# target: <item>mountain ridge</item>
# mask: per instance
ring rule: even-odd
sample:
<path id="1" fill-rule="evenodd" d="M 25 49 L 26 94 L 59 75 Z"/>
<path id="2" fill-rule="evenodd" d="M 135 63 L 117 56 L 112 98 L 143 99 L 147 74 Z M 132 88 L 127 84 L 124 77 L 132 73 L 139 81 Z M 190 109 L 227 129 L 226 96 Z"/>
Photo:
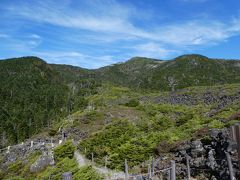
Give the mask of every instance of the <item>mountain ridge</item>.
<path id="1" fill-rule="evenodd" d="M 234 59 L 228 58 L 230 59 L 220 58 L 215 58 L 209 57 L 199 54 L 184 54 L 182 55 L 176 56 L 176 57 L 171 59 L 167 59 L 163 60 L 163 59 L 152 58 L 141 56 L 135 56 L 131 58 L 124 61 L 119 61 L 121 62 L 114 63 L 107 65 L 94 69 L 88 68 L 84 68 L 80 66 L 76 65 L 66 64 L 52 63 L 48 63 L 47 61 L 40 57 L 36 56 L 28 56 L 14 57 L 10 58 L 0 59 L 0 63 L 2 61 L 16 60 L 23 59 L 33 59 L 45 62 L 46 63 L 52 65 L 57 65 L 66 66 L 74 68 L 80 68 L 80 69 L 93 71 L 99 69 L 110 66 L 122 64 L 137 61 L 142 61 L 144 60 L 146 62 L 167 62 L 171 61 L 180 60 L 184 58 L 194 57 L 207 59 L 210 60 L 229 61 L 240 61 L 240 59 Z"/>
<path id="2" fill-rule="evenodd" d="M 9 153 L 0 155 L 0 179 L 12 176 L 31 177 L 49 177 L 54 170 L 60 178 L 62 174 L 61 168 L 49 167 L 39 173 L 23 173 L 28 171 L 31 164 L 38 163 L 37 159 L 31 161 L 26 166 L 20 162 L 30 159 L 26 154 L 38 151 L 29 147 L 29 151 L 22 150 L 24 145 L 20 143 L 24 141 L 50 142 L 52 140 L 56 142 L 62 138 L 63 133 L 67 133 L 68 139 L 78 143 L 78 148 L 89 160 L 94 153 L 94 161 L 100 165 L 104 165 L 106 157 L 110 158 L 107 168 L 123 170 L 124 159 L 128 159 L 130 169 L 137 167 L 141 168 L 141 164 L 148 161 L 149 157 L 159 157 L 166 153 L 172 153 L 171 148 L 182 142 L 197 138 L 209 141 L 206 131 L 214 128 L 221 129 L 229 126 L 239 120 L 230 118 L 239 113 L 240 85 L 240 70 L 239 61 L 210 60 L 206 57 L 195 55 L 186 55 L 171 61 L 159 61 L 146 58 L 136 57 L 124 63 L 109 66 L 95 70 L 91 70 L 67 65 L 61 65 L 49 64 L 36 57 L 27 57 L 0 61 L 0 138 L 0 149 L 13 144 L 20 144 L 20 149 L 26 156 L 19 156 L 18 152 L 11 148 Z M 57 162 L 57 167 L 63 162 Z M 214 168 L 213 173 L 219 170 Z M 58 154 L 54 153 L 54 159 Z M 21 169 L 25 169 L 20 175 Z M 13 156 L 17 159 L 8 158 Z M 73 170 L 68 168 L 67 172 Z M 63 144 L 60 149 L 66 146 Z M 204 166 L 208 167 L 204 162 Z"/>
<path id="3" fill-rule="evenodd" d="M 0 109 L 0 118 L 5 120 L 1 127 L 4 137 L 9 134 L 9 142 L 0 141 L 0 145 L 5 146 L 6 144 L 18 142 L 38 132 L 41 128 L 52 125 L 53 119 L 57 119 L 82 108 L 84 109 L 89 103 L 87 97 L 98 92 L 98 87 L 104 84 L 109 84 L 119 87 L 126 87 L 136 91 L 174 91 L 185 88 L 195 86 L 208 86 L 240 83 L 240 68 L 239 61 L 218 60 L 212 59 L 199 55 L 184 55 L 169 61 L 161 61 L 149 58 L 135 57 L 126 62 L 92 70 L 69 65 L 63 65 L 49 64 L 40 58 L 31 56 L 19 58 L 14 58 L 0 61 L 0 90 L 2 107 Z M 17 121 L 18 127 L 10 121 Z M 32 116 L 35 112 L 39 116 Z M 29 128 L 34 125 L 36 129 Z"/>
<path id="4" fill-rule="evenodd" d="M 113 64 L 96 69 L 88 69 L 70 65 L 52 64 L 47 64 L 52 68 L 59 73 L 63 79 L 69 78 L 72 81 L 77 78 L 91 78 L 100 82 L 104 82 L 136 89 L 151 89 L 165 91 L 179 89 L 191 86 L 196 86 L 213 85 L 229 83 L 240 83 L 240 60 L 229 60 L 209 58 L 205 56 L 197 54 L 186 54 L 177 57 L 171 60 L 163 60 L 141 57 L 134 57 L 124 62 Z M 42 60 L 39 57 L 26 57 L 28 59 Z M 18 59 L 26 59 L 24 57 Z"/>

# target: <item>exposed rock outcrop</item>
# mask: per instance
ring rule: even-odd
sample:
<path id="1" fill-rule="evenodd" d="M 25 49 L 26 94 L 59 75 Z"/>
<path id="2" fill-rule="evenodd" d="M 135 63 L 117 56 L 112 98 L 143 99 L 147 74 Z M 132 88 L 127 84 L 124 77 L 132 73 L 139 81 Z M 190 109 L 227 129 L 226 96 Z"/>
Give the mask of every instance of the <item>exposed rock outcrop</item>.
<path id="1" fill-rule="evenodd" d="M 224 129 L 220 130 L 211 130 L 208 136 L 200 140 L 195 140 L 188 142 L 186 142 L 172 151 L 174 152 L 177 165 L 177 173 L 182 175 L 182 177 L 187 177 L 186 174 L 186 160 L 187 156 L 190 160 L 191 174 L 194 177 L 200 177 L 200 175 L 202 179 L 206 179 L 229 180 L 229 173 L 227 160 L 226 156 L 226 152 L 230 154 L 232 161 L 234 172 L 236 177 L 240 177 L 240 174 L 238 168 L 238 163 L 237 154 L 236 143 L 232 141 L 230 137 L 230 133 L 228 129 Z"/>
<path id="2" fill-rule="evenodd" d="M 54 159 L 53 154 L 50 150 L 48 153 L 45 153 L 38 158 L 36 162 L 32 164 L 30 168 L 30 172 L 38 172 L 42 170 L 46 167 L 50 165 L 54 165 Z"/>

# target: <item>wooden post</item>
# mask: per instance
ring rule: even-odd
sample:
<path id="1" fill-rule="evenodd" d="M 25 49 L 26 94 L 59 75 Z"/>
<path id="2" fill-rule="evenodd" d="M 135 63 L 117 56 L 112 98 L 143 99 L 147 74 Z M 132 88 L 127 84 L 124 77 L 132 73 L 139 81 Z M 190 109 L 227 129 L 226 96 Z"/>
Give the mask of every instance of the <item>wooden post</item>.
<path id="1" fill-rule="evenodd" d="M 173 159 L 171 162 L 171 180 L 176 180 L 176 167 L 175 162 Z"/>
<path id="2" fill-rule="evenodd" d="M 127 159 L 125 159 L 125 180 L 128 180 L 129 175 L 128 174 L 128 168 Z"/>
<path id="3" fill-rule="evenodd" d="M 231 158 L 228 152 L 225 152 L 227 158 L 228 166 L 229 170 L 230 180 L 235 180 L 233 170 Z"/>
<path id="4" fill-rule="evenodd" d="M 66 172 L 62 174 L 62 180 L 72 180 L 72 172 Z"/>
<path id="5" fill-rule="evenodd" d="M 151 180 L 152 179 L 152 175 L 151 166 L 152 165 L 148 164 L 148 179 Z"/>
<path id="6" fill-rule="evenodd" d="M 59 144 L 62 144 L 62 140 L 59 140 Z"/>
<path id="7" fill-rule="evenodd" d="M 64 130 L 62 128 L 62 141 L 64 141 Z"/>
<path id="8" fill-rule="evenodd" d="M 167 173 L 168 177 L 167 175 L 167 180 L 171 180 L 171 169 L 169 169 Z"/>
<path id="9" fill-rule="evenodd" d="M 151 166 L 153 167 L 151 167 L 152 171 L 152 176 L 154 176 L 155 172 L 154 171 L 154 167 L 155 165 L 153 157 L 152 160 Z"/>
<path id="10" fill-rule="evenodd" d="M 235 141 L 237 144 L 238 160 L 239 169 L 240 167 L 240 125 L 239 123 L 233 126 L 231 126 L 231 129 L 233 141 Z"/>
<path id="11" fill-rule="evenodd" d="M 91 153 L 91 157 L 92 165 L 94 162 L 94 155 L 95 154 Z"/>
<path id="12" fill-rule="evenodd" d="M 51 137 L 51 147 L 54 147 L 53 140 Z"/>
<path id="13" fill-rule="evenodd" d="M 7 149 L 7 153 L 10 153 L 10 146 L 8 146 Z"/>
<path id="14" fill-rule="evenodd" d="M 31 149 L 33 146 L 33 141 L 31 141 Z"/>
<path id="15" fill-rule="evenodd" d="M 105 169 L 107 169 L 107 157 L 105 157 Z"/>
<path id="16" fill-rule="evenodd" d="M 189 160 L 190 160 L 189 156 L 186 156 L 187 172 L 187 174 L 188 180 L 190 180 L 191 175 L 190 166 Z"/>

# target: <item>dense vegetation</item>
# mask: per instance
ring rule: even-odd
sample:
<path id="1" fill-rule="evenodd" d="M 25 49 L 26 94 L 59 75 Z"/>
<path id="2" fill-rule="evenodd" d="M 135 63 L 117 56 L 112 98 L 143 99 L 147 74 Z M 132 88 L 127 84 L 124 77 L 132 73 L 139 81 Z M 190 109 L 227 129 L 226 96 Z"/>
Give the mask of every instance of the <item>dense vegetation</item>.
<path id="1" fill-rule="evenodd" d="M 49 166 L 43 170 L 35 173 L 29 172 L 30 167 L 37 159 L 40 155 L 41 153 L 39 152 L 35 152 L 29 156 L 25 161 L 17 161 L 13 163 L 11 163 L 5 171 L 0 170 L 0 179 L 17 180 L 25 180 L 23 179 L 33 180 L 37 179 L 42 180 L 49 180 L 47 179 L 57 180 L 62 179 L 62 174 L 66 172 L 72 172 L 72 176 L 73 180 L 101 180 L 104 178 L 99 174 L 90 166 L 84 166 L 80 168 L 79 168 L 77 163 L 75 159 L 73 158 L 66 157 L 56 162 L 57 163 L 53 166 Z"/>
<path id="2" fill-rule="evenodd" d="M 63 79 L 60 73 L 41 59 L 34 57 L 24 57 L 26 58 L 9 59 L 11 60 L 0 61 L 0 118 L 1 122 L 0 129 L 0 147 L 6 145 L 20 142 L 39 132 L 45 127 L 50 127 L 52 123 L 64 116 L 87 106 L 87 102 L 85 96 L 90 94 L 94 94 L 96 90 L 93 90 L 98 86 L 95 80 L 85 78 L 67 78 Z"/>
<path id="3" fill-rule="evenodd" d="M 235 60 L 225 60 L 211 59 L 204 56 L 198 55 L 184 55 L 169 61 L 161 61 L 157 60 L 138 57 L 132 59 L 124 63 L 114 65 L 101 68 L 97 70 L 97 72 L 99 79 L 104 81 L 110 82 L 114 84 L 133 88 L 134 89 L 146 89 L 163 90 L 167 91 L 172 90 L 183 88 L 191 86 L 205 86 L 230 83 L 240 83 L 240 65 L 239 61 Z"/>
<path id="4" fill-rule="evenodd" d="M 240 105 L 239 99 L 240 91 L 240 68 L 239 61 L 232 61 L 216 60 L 197 55 L 185 55 L 170 61 L 161 61 L 144 58 L 133 58 L 125 63 L 117 64 L 94 70 L 89 70 L 66 65 L 51 65 L 36 57 L 27 57 L 0 61 L 0 122 L 0 147 L 20 142 L 46 129 L 49 135 L 57 139 L 60 135 L 58 131 L 59 127 L 66 129 L 73 129 L 82 133 L 84 137 L 77 137 L 81 140 L 78 147 L 90 160 L 93 152 L 94 160 L 99 164 L 104 165 L 107 157 L 107 164 L 108 168 L 123 170 L 124 160 L 127 159 L 131 170 L 143 162 L 147 161 L 152 156 L 157 156 L 163 153 L 167 153 L 180 142 L 199 136 L 203 138 L 206 134 L 201 132 L 206 129 L 226 127 L 237 121 L 228 118 L 238 112 Z M 73 155 L 75 148 L 70 141 L 54 149 L 56 165 L 47 167 L 44 171 L 34 174 L 26 174 L 30 166 L 38 157 L 38 153 L 31 155 L 27 163 L 17 161 L 11 164 L 5 172 L 0 171 L 0 177 L 20 176 L 19 178 L 37 177 L 41 179 L 48 179 L 49 175 L 53 179 L 59 179 L 64 171 L 73 171 L 73 179 L 102 179 L 90 165 L 79 169 Z M 72 121 L 64 121 L 70 117 Z"/>
<path id="5" fill-rule="evenodd" d="M 68 141 L 54 149 L 54 157 L 56 161 L 56 165 L 51 167 L 50 166 L 40 173 L 37 174 L 37 178 L 40 179 L 46 179 L 46 180 L 50 178 L 54 180 L 57 180 L 62 178 L 62 174 L 65 172 L 72 172 L 73 179 L 76 180 L 99 180 L 103 179 L 101 175 L 100 175 L 90 166 L 86 166 L 79 168 L 77 163 L 73 156 L 75 148 L 71 142 L 69 141 Z"/>
<path id="6" fill-rule="evenodd" d="M 194 100 L 194 104 L 186 105 L 192 102 L 180 102 L 177 105 L 170 102 L 157 103 L 153 102 L 160 97 L 165 98 L 169 96 L 173 98 L 171 93 L 147 93 L 145 94 L 134 92 L 126 88 L 119 88 L 107 86 L 102 89 L 100 93 L 89 98 L 93 105 L 95 105 L 95 110 L 86 113 L 92 116 L 86 125 L 79 116 L 87 117 L 85 113 L 76 114 L 74 126 L 81 128 L 84 123 L 84 130 L 88 130 L 95 129 L 95 131 L 88 137 L 80 142 L 79 146 L 83 153 L 90 159 L 93 152 L 95 161 L 104 166 L 106 156 L 108 160 L 108 167 L 115 169 L 123 170 L 124 166 L 124 160 L 127 159 L 131 168 L 147 160 L 152 156 L 156 156 L 162 153 L 167 153 L 178 143 L 191 138 L 204 137 L 206 134 L 200 132 L 207 129 L 227 127 L 237 121 L 228 121 L 229 117 L 238 112 L 240 105 L 238 100 L 231 102 L 224 107 L 218 110 L 214 115 L 210 116 L 207 114 L 217 107 L 221 102 L 217 100 L 212 102 L 205 101 L 209 97 L 203 98 L 209 92 L 214 98 L 218 98 L 228 96 L 238 96 L 240 88 L 239 84 L 234 85 L 230 85 L 211 87 L 200 87 L 184 89 L 175 94 L 176 97 L 183 95 L 181 94 L 192 96 L 192 100 L 197 97 L 196 103 Z M 107 119 L 108 124 L 100 119 Z M 128 105 L 133 103 L 133 107 Z"/>
<path id="7" fill-rule="evenodd" d="M 68 141 L 66 142 L 62 145 L 55 148 L 54 151 L 54 158 L 56 161 L 60 161 L 65 158 L 69 158 L 72 159 L 74 155 L 75 147 L 72 143 L 73 142 Z"/>

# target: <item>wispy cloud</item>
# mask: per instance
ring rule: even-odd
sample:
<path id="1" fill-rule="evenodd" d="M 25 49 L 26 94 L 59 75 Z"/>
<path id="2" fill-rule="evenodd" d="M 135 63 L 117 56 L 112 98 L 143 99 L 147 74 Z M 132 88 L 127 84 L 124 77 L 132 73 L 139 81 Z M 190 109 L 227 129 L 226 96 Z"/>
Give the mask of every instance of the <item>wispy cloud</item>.
<path id="1" fill-rule="evenodd" d="M 55 25 L 92 31 L 96 32 L 99 34 L 90 36 L 93 38 L 112 41 L 122 39 L 126 36 L 130 40 L 135 38 L 146 39 L 152 41 L 157 41 L 168 44 L 175 45 L 181 45 L 185 46 L 190 45 L 201 45 L 209 42 L 214 43 L 224 40 L 228 38 L 236 33 L 240 33 L 239 23 L 239 19 L 235 18 L 231 22 L 225 23 L 215 20 L 204 21 L 192 20 L 181 23 L 175 23 L 163 26 L 156 26 L 151 29 L 143 29 L 134 25 L 131 19 L 136 14 L 135 9 L 120 4 L 112 0 L 103 1 L 99 0 L 85 4 L 89 8 L 77 10 L 73 9 L 69 6 L 64 7 L 58 3 L 54 4 L 50 0 L 50 5 L 46 2 L 41 2 L 33 7 L 28 3 L 20 4 L 21 11 L 17 11 L 13 7 L 8 9 L 12 12 L 29 19 L 44 23 L 49 23 Z M 182 1 L 197 2 L 202 2 L 207 0 L 184 0 Z M 109 38 L 105 38 L 107 34 Z M 101 36 L 98 35 L 102 32 Z"/>
<path id="2" fill-rule="evenodd" d="M 163 27 L 158 30 L 158 36 L 156 36 L 158 40 L 164 43 L 169 44 L 180 46 L 198 45 L 202 45 L 210 43 L 212 44 L 214 43 L 218 43 L 219 41 L 223 41 L 234 35 L 239 34 L 240 32 L 238 21 L 239 20 L 235 20 L 229 23 L 222 23 L 218 21 L 214 20 L 210 21 L 206 21 L 204 22 L 198 21 L 191 21 L 180 24 L 173 24 Z"/>
<path id="3" fill-rule="evenodd" d="M 16 35 L 0 34 L 0 38 L 2 43 L 0 45 L 2 52 L 7 52 L 12 51 L 12 56 L 16 53 L 20 54 L 19 55 L 19 56 L 24 55 L 30 55 L 30 53 L 33 49 L 37 48 L 42 42 L 42 38 L 39 35 L 35 34 L 29 34 L 21 36 Z M 25 54 L 23 53 L 28 52 L 29 54 Z"/>
<path id="4" fill-rule="evenodd" d="M 99 55 L 100 56 L 94 56 L 78 52 L 74 51 L 67 51 L 63 52 L 59 51 L 54 51 L 42 52 L 40 51 L 36 52 L 32 51 L 31 54 L 31 55 L 40 57 L 40 58 L 49 60 L 53 63 L 58 64 L 63 64 L 63 62 L 67 62 L 67 64 L 75 65 L 76 66 L 80 66 L 86 68 L 90 68 L 92 69 L 101 67 L 107 65 L 112 64 L 116 62 L 114 58 L 114 57 L 107 55 L 103 56 Z"/>
<path id="5" fill-rule="evenodd" d="M 36 34 L 33 34 L 29 35 L 29 38 L 37 39 L 41 39 L 41 36 L 40 36 Z"/>
<path id="6" fill-rule="evenodd" d="M 170 54 L 178 54 L 179 52 L 175 50 L 171 50 L 168 48 L 166 48 L 159 44 L 152 42 L 151 42 L 144 44 L 140 44 L 134 47 L 135 51 L 135 55 L 146 57 L 153 58 L 157 58 L 162 57 L 160 58 L 165 58 L 169 57 Z"/>
<path id="7" fill-rule="evenodd" d="M 23 36 L 17 36 L 9 37 L 8 35 L 0 33 L 0 38 L 9 38 L 5 47 L 17 51 L 23 51 L 31 53 L 34 50 L 35 55 L 51 60 L 56 63 L 66 61 L 70 64 L 86 66 L 93 68 L 115 62 L 117 58 L 127 57 L 131 55 L 146 56 L 156 58 L 167 58 L 175 54 L 188 51 L 190 49 L 197 49 L 212 46 L 225 41 L 232 37 L 240 34 L 240 17 L 237 16 L 227 21 L 211 18 L 195 19 L 187 19 L 179 21 L 175 20 L 167 23 L 153 23 L 149 25 L 149 18 L 143 18 L 144 14 L 142 11 L 130 3 L 125 3 L 115 0 L 98 0 L 80 1 L 62 0 L 61 3 L 52 0 L 38 1 L 34 1 L 27 0 L 10 3 L 4 8 L 6 16 L 17 18 L 23 23 L 27 22 L 44 28 L 45 37 L 40 33 L 31 31 Z M 176 1 L 198 3 L 212 0 L 173 0 Z M 121 54 L 117 56 L 112 52 L 116 49 L 121 49 Z M 48 27 L 55 27 L 52 32 Z M 152 16 L 153 21 L 157 18 Z M 103 51 L 108 48 L 110 51 Z M 20 28 L 16 30 L 19 33 Z"/>
<path id="8" fill-rule="evenodd" d="M 119 33 L 130 34 L 138 36 L 142 36 L 144 33 L 141 29 L 135 28 L 129 20 L 130 16 L 134 14 L 134 9 L 121 5 L 115 1 L 109 0 L 103 1 L 97 1 L 85 3 L 83 9 L 79 4 L 79 9 L 77 10 L 68 6 L 64 7 L 57 2 L 54 4 L 50 1 L 38 2 L 38 4 L 32 7 L 31 3 L 22 3 L 18 5 L 18 7 L 12 6 L 7 9 L 12 13 L 33 20 L 44 23 L 47 23 L 65 27 L 83 29 L 93 31 L 115 33 Z M 18 11 L 19 7 L 21 11 Z"/>

